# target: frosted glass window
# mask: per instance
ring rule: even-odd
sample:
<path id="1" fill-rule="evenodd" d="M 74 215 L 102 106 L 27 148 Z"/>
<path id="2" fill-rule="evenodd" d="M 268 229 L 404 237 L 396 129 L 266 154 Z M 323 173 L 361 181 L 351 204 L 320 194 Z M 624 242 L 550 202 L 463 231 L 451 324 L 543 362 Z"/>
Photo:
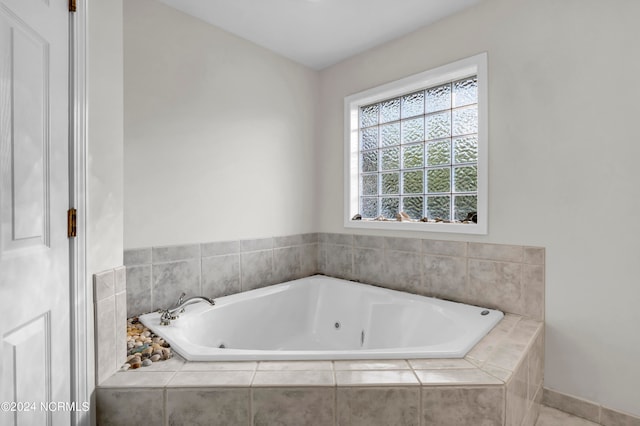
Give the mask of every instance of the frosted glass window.
<path id="1" fill-rule="evenodd" d="M 462 221 L 469 213 L 477 212 L 478 111 L 478 81 L 475 75 L 385 99 L 372 104 L 360 106 L 358 112 L 359 120 L 358 139 L 360 148 L 359 213 L 363 219 L 387 218 L 393 219 L 401 210 L 414 220 Z"/>
<path id="2" fill-rule="evenodd" d="M 353 228 L 480 234 L 487 234 L 488 218 L 488 68 L 486 52 L 370 88 L 344 98 L 344 227 Z"/>

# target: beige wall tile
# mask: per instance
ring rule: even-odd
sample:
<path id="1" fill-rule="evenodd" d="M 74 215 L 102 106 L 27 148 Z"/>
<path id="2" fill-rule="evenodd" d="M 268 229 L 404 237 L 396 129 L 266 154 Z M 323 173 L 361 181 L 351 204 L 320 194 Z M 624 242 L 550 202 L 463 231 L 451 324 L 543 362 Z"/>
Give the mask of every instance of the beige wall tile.
<path id="1" fill-rule="evenodd" d="M 422 250 L 424 254 L 460 257 L 467 257 L 467 249 L 468 243 L 464 242 L 433 240 L 424 239 L 426 240 L 422 240 Z"/>
<path id="2" fill-rule="evenodd" d="M 540 412 L 536 426 L 598 426 L 599 424 L 564 412 L 541 404 L 540 408 Z"/>
<path id="3" fill-rule="evenodd" d="M 164 390 L 160 389 L 146 389 L 142 392 L 136 389 L 116 389 L 96 388 L 96 424 L 103 426 L 153 425 L 162 425 L 164 422 Z"/>
<path id="4" fill-rule="evenodd" d="M 273 248 L 277 248 L 297 246 L 301 245 L 305 242 L 305 237 L 301 234 L 296 234 L 292 235 L 280 236 L 273 237 Z"/>
<path id="5" fill-rule="evenodd" d="M 539 388 L 543 386 L 544 368 L 544 330 L 542 327 L 534 341 L 532 346 L 528 353 L 528 366 L 529 370 L 528 379 L 528 397 L 531 402 L 533 400 Z"/>
<path id="6" fill-rule="evenodd" d="M 418 380 L 412 371 L 408 370 L 360 370 L 356 371 L 352 370 L 348 371 L 335 371 L 336 382 L 338 386 L 375 386 L 388 385 L 393 386 L 402 385 L 406 386 L 411 385 L 419 385 Z"/>
<path id="7" fill-rule="evenodd" d="M 350 246 L 353 244 L 354 237 L 352 234 L 332 233 L 323 233 L 319 235 L 319 242 L 325 242 L 329 244 L 343 245 Z"/>
<path id="8" fill-rule="evenodd" d="M 248 239 L 240 241 L 240 248 L 242 252 L 248 252 L 266 250 L 271 250 L 274 246 L 274 242 L 273 238 L 261 238 L 259 239 Z"/>
<path id="9" fill-rule="evenodd" d="M 385 245 L 384 237 L 380 236 L 363 235 L 353 234 L 353 246 L 358 247 L 373 248 L 384 249 Z"/>
<path id="10" fill-rule="evenodd" d="M 477 368 L 469 369 L 450 369 L 428 370 L 415 370 L 415 373 L 423 386 L 461 385 L 502 385 L 503 381 Z"/>
<path id="11" fill-rule="evenodd" d="M 96 364 L 96 382 L 99 384 L 109 378 L 118 368 L 115 349 L 116 345 L 116 308 L 115 295 L 102 300 L 94 304 L 95 310 L 95 328 L 96 332 L 95 336 Z"/>
<path id="12" fill-rule="evenodd" d="M 520 366 L 514 373 L 507 385 L 506 390 L 506 426 L 520 426 L 524 419 L 528 407 L 527 390 L 527 380 L 528 374 L 527 363 L 523 362 Z"/>
<path id="13" fill-rule="evenodd" d="M 154 264 L 164 262 L 170 262 L 189 259 L 198 259 L 201 257 L 200 244 L 192 244 L 188 245 L 180 245 L 160 247 L 152 247 L 152 261 Z"/>
<path id="14" fill-rule="evenodd" d="M 384 270 L 383 279 L 387 287 L 416 294 L 425 294 L 425 288 L 423 285 L 423 275 L 421 255 L 417 253 L 400 251 L 386 250 L 384 260 Z"/>
<path id="15" fill-rule="evenodd" d="M 151 264 L 139 266 L 126 266 L 127 297 L 127 302 L 128 316 L 130 317 L 152 311 L 151 290 Z"/>
<path id="16" fill-rule="evenodd" d="M 300 246 L 292 246 L 290 247 L 277 248 L 273 250 L 273 283 L 279 283 L 289 281 L 301 278 L 301 253 Z"/>
<path id="17" fill-rule="evenodd" d="M 389 283 L 385 282 L 384 274 L 385 258 L 385 251 L 381 248 L 353 248 L 353 277 L 364 283 L 389 285 Z"/>
<path id="18" fill-rule="evenodd" d="M 428 255 L 423 256 L 423 269 L 425 289 L 430 295 L 458 301 L 463 301 L 468 299 L 467 279 L 467 262 L 466 258 Z"/>
<path id="19" fill-rule="evenodd" d="M 496 244 L 476 243 L 470 242 L 468 246 L 468 257 L 473 258 L 509 262 L 523 262 L 524 251 L 522 246 Z"/>
<path id="20" fill-rule="evenodd" d="M 490 307 L 495 307 L 506 312 L 518 314 L 522 314 L 523 310 L 523 295 L 521 282 L 522 272 L 522 265 L 518 263 L 507 263 L 473 259 L 469 259 L 468 264 L 469 277 L 468 288 L 468 298 L 473 300 L 474 304 Z"/>
<path id="21" fill-rule="evenodd" d="M 509 381 L 513 373 L 512 371 L 504 369 L 487 364 L 480 368 L 487 373 L 501 380 L 505 383 Z"/>
<path id="22" fill-rule="evenodd" d="M 334 361 L 334 369 L 336 370 L 397 370 L 410 369 L 410 367 L 406 360 L 358 360 L 350 361 L 347 360 L 343 361 Z"/>
<path id="23" fill-rule="evenodd" d="M 422 387 L 422 419 L 424 425 L 453 426 L 468 425 L 501 426 L 504 421 L 504 386 L 492 386 L 488 387 L 474 387 L 470 388 L 460 387 Z"/>
<path id="24" fill-rule="evenodd" d="M 124 250 L 123 255 L 124 265 L 127 266 L 134 265 L 151 264 L 151 256 L 152 250 L 150 246 L 146 248 Z"/>
<path id="25" fill-rule="evenodd" d="M 416 387 L 387 387 L 379 388 L 344 387 L 337 389 L 337 424 L 341 426 L 386 426 L 390 425 L 405 426 L 417 426 L 421 423 L 419 419 L 420 405 L 420 389 Z"/>
<path id="26" fill-rule="evenodd" d="M 545 249 L 541 247 L 524 247 L 524 257 L 523 261 L 528 264 L 543 265 L 545 264 Z"/>
<path id="27" fill-rule="evenodd" d="M 613 410 L 602 406 L 601 417 L 601 424 L 604 426 L 640 426 L 640 417 L 632 416 L 632 415 Z"/>
<path id="28" fill-rule="evenodd" d="M 323 266 L 322 273 L 330 276 L 349 279 L 353 274 L 352 268 L 353 262 L 353 246 L 339 245 L 321 244 L 319 263 L 323 262 Z"/>
<path id="29" fill-rule="evenodd" d="M 257 370 L 252 383 L 252 387 L 274 387 L 278 386 L 293 387 L 307 387 L 334 386 L 335 383 L 332 371 L 323 370 L 305 371 L 277 370 L 271 371 L 263 371 Z"/>
<path id="30" fill-rule="evenodd" d="M 310 244 L 306 244 L 300 247 L 301 253 L 301 277 L 310 276 L 318 273 L 318 243 L 312 243 Z M 313 235 L 311 234 L 304 234 L 307 235 Z"/>
<path id="31" fill-rule="evenodd" d="M 153 372 L 143 371 L 137 372 L 127 371 L 125 372 L 121 371 L 111 376 L 107 380 L 100 384 L 100 388 L 164 388 L 176 373 L 174 372 Z"/>
<path id="32" fill-rule="evenodd" d="M 543 321 L 545 313 L 545 271 L 544 266 L 534 265 L 525 265 L 522 266 L 522 272 L 523 306 L 522 314 L 539 321 Z"/>
<path id="33" fill-rule="evenodd" d="M 176 304 L 182 292 L 184 292 L 189 296 L 201 295 L 201 258 L 156 264 L 154 263 L 151 268 L 152 278 L 152 287 L 151 297 L 153 310 L 170 308 Z"/>
<path id="34" fill-rule="evenodd" d="M 114 269 L 115 273 L 115 293 L 119 293 L 125 291 L 126 293 L 126 269 L 125 265 Z"/>
<path id="35" fill-rule="evenodd" d="M 249 362 L 241 361 L 239 362 L 188 362 L 183 365 L 180 371 L 224 371 L 228 370 L 237 371 L 255 371 L 257 367 L 257 362 Z"/>
<path id="36" fill-rule="evenodd" d="M 486 362 L 489 365 L 512 371 L 515 371 L 525 354 L 526 345 L 510 341 L 503 341 L 498 346 Z M 526 364 L 526 357 L 525 362 Z"/>
<path id="37" fill-rule="evenodd" d="M 213 298 L 224 296 L 240 292 L 241 291 L 240 276 L 240 254 L 229 254 L 210 257 L 203 257 L 201 260 L 201 277 L 202 295 Z"/>
<path id="38" fill-rule="evenodd" d="M 301 426 L 332 425 L 334 421 L 335 409 L 335 387 L 325 388 L 253 388 L 251 405 L 252 411 L 252 424 L 256 426 L 260 425 Z"/>
<path id="39" fill-rule="evenodd" d="M 224 255 L 233 254 L 238 254 L 240 251 L 240 241 L 222 241 L 218 242 L 205 243 L 201 244 L 201 254 L 202 258 L 207 257 Z"/>
<path id="40" fill-rule="evenodd" d="M 253 371 L 200 371 L 196 372 L 188 371 L 178 371 L 172 378 L 167 385 L 169 387 L 246 387 L 250 386 L 254 374 Z"/>
<path id="41" fill-rule="evenodd" d="M 241 290 L 245 291 L 267 286 L 273 284 L 273 252 L 270 248 L 269 250 L 255 251 L 241 254 Z"/>
<path id="42" fill-rule="evenodd" d="M 331 361 L 262 361 L 258 363 L 257 369 L 260 371 L 288 370 L 295 371 L 303 371 L 326 370 L 331 371 L 333 368 Z"/>
<path id="43" fill-rule="evenodd" d="M 600 421 L 600 406 L 591 402 L 579 398 L 564 394 L 545 388 L 543 394 L 543 404 L 556 409 L 572 414 L 597 423 Z"/>
<path id="44" fill-rule="evenodd" d="M 93 275 L 94 287 L 94 302 L 102 301 L 103 300 L 114 295 L 115 293 L 115 278 L 114 269 L 109 270 L 98 273 Z"/>
<path id="45" fill-rule="evenodd" d="M 468 361 L 463 359 L 414 359 L 409 361 L 409 363 L 413 369 L 417 370 L 418 369 L 428 370 L 429 369 L 465 369 L 474 368 L 475 366 Z"/>
<path id="46" fill-rule="evenodd" d="M 177 426 L 182 425 L 186 426 L 203 425 L 211 426 L 242 425 L 248 425 L 250 418 L 250 390 L 246 389 L 167 389 L 167 404 L 166 409 L 167 421 L 170 426 Z"/>
<path id="47" fill-rule="evenodd" d="M 389 237 L 385 237 L 384 240 L 386 250 L 406 251 L 418 253 L 422 251 L 422 247 L 421 240 L 414 238 Z"/>
<path id="48" fill-rule="evenodd" d="M 115 344 L 113 348 L 116 364 L 116 369 L 120 368 L 123 363 L 125 362 L 127 354 L 127 308 L 126 291 L 123 291 L 115 295 Z"/>

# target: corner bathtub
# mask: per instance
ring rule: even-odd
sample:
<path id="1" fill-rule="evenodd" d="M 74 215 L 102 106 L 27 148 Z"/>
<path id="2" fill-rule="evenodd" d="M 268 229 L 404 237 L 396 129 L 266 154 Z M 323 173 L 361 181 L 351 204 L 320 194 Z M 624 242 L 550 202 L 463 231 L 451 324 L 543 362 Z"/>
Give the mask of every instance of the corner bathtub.
<path id="1" fill-rule="evenodd" d="M 168 326 L 160 326 L 159 313 L 150 313 L 140 317 L 141 322 L 170 343 L 174 350 L 189 361 L 282 360 L 396 359 L 419 358 L 461 358 L 503 318 L 503 312 L 457 303 L 317 275 L 310 277 L 219 298 L 214 306 L 202 303 L 187 306 L 185 312 Z"/>

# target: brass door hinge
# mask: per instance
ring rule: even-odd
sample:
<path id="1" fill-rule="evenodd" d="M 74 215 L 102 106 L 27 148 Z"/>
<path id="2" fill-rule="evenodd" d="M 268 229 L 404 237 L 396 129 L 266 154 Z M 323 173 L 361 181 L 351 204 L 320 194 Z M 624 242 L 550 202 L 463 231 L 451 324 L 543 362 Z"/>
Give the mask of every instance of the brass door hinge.
<path id="1" fill-rule="evenodd" d="M 75 208 L 72 208 L 68 210 L 67 215 L 67 234 L 68 238 L 72 238 L 77 236 L 76 223 L 76 218 L 77 212 Z"/>
<path id="2" fill-rule="evenodd" d="M 76 12 L 76 0 L 69 0 L 69 12 Z"/>

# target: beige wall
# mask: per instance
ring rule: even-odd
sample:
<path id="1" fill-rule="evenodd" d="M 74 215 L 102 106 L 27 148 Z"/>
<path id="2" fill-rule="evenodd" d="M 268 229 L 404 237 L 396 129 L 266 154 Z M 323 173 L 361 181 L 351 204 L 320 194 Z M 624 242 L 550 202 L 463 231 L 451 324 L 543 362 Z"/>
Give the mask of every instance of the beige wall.
<path id="1" fill-rule="evenodd" d="M 315 190 L 314 131 L 318 81 L 317 73 L 246 41 L 152 0 L 127 0 L 125 4 L 125 248 L 264 237 L 309 232 L 315 228 Z"/>
<path id="2" fill-rule="evenodd" d="M 488 52 L 490 133 L 489 234 L 485 237 L 423 233 L 424 238 L 451 239 L 542 246 L 547 247 L 546 276 L 546 365 L 545 386 L 639 415 L 640 351 L 640 287 L 637 283 L 640 272 L 640 222 L 636 217 L 640 204 L 638 194 L 640 146 L 637 133 L 640 63 L 637 47 L 640 31 L 636 21 L 640 13 L 640 3 L 633 0 L 602 1 L 592 0 L 487 0 L 474 8 L 322 71 L 318 152 L 318 232 L 343 232 L 343 97 L 359 91 L 484 51 Z"/>
<path id="3" fill-rule="evenodd" d="M 93 274 L 118 267 L 123 264 L 123 81 L 123 0 L 87 0 L 78 4 L 78 14 L 84 14 L 86 29 L 86 106 L 87 120 L 86 127 L 86 217 L 86 282 L 90 309 L 88 329 L 93 331 Z M 87 358 L 88 372 L 88 391 L 92 396 L 92 407 L 95 407 L 93 393 L 95 378 L 93 373 L 94 363 L 94 335 L 90 332 Z M 95 424 L 95 408 L 89 413 L 79 413 L 78 418 Z"/>
<path id="4" fill-rule="evenodd" d="M 87 238 L 87 269 L 89 284 L 92 274 L 123 265 L 123 92 L 123 0 L 87 0 L 87 6 L 87 142 L 86 146 L 87 170 L 87 210 L 86 214 Z"/>

